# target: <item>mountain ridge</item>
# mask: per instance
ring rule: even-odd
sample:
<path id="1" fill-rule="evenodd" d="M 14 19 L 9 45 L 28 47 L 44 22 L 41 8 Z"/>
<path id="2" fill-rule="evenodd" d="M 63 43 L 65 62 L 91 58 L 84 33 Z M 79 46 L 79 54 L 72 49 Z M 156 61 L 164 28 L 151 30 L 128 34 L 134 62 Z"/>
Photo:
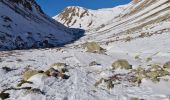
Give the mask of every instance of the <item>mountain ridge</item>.
<path id="1" fill-rule="evenodd" d="M 98 23 L 94 23 L 96 24 L 95 27 L 84 27 L 81 28 L 87 30 L 87 32 L 86 34 L 88 35 L 86 39 L 88 40 L 89 37 L 95 41 L 100 41 L 102 44 L 102 41 L 104 41 L 108 43 L 110 41 L 116 41 L 119 36 L 119 40 L 125 39 L 125 37 L 133 39 L 134 37 L 134 39 L 141 35 L 141 34 L 145 34 L 147 37 L 147 34 L 152 36 L 152 35 L 160 32 L 155 31 L 152 30 L 152 28 L 159 27 L 163 26 L 161 27 L 159 31 L 167 30 L 169 29 L 161 29 L 164 27 L 163 23 L 169 23 L 169 10 L 170 4 L 169 0 L 156 0 L 158 1 L 153 0 L 147 1 L 149 0 L 140 0 L 138 1 L 133 1 L 128 4 L 124 6 L 123 10 L 120 11 L 120 13 L 116 14 L 110 18 L 110 20 L 107 16 L 102 19 L 109 19 L 108 21 L 105 21 L 100 24 Z M 103 11 L 101 14 L 102 15 L 106 15 L 110 16 L 108 14 L 104 12 L 105 10 L 104 8 Z M 99 23 L 102 20 L 95 17 Z M 59 16 L 57 20 L 62 23 L 64 23 L 60 20 Z M 72 27 L 80 27 L 77 25 L 69 26 Z M 77 20 L 81 19 L 76 17 L 75 19 Z M 86 23 L 84 23 L 85 26 L 88 24 Z M 82 21 L 80 20 L 80 22 L 84 22 Z M 85 19 L 84 19 L 85 21 L 87 20 Z M 102 40 L 101 39 L 102 36 Z"/>
<path id="2" fill-rule="evenodd" d="M 61 46 L 68 43 L 73 41 L 83 35 L 83 30 L 77 29 L 71 29 L 66 27 L 48 16 L 44 13 L 40 7 L 35 1 L 36 0 L 1 0 L 0 3 L 0 12 L 1 10 L 0 17 L 0 22 L 1 38 L 0 45 L 1 45 L 0 49 L 4 50 L 7 49 L 7 50 L 14 49 L 18 49 L 37 48 L 52 47 Z M 5 39 L 1 39 L 4 38 L 5 36 Z"/>
<path id="3" fill-rule="evenodd" d="M 53 19 L 54 19 L 60 22 L 66 26 L 69 27 L 71 27 L 85 29 L 96 28 L 97 26 L 95 25 L 96 23 L 102 25 L 103 23 L 108 21 L 112 19 L 117 16 L 118 16 L 119 12 L 121 12 L 124 8 L 125 5 L 122 5 L 118 6 L 114 8 L 109 8 L 94 10 L 81 7 L 77 6 L 71 6 L 67 7 L 59 14 L 53 17 Z M 108 18 L 107 19 L 104 17 L 108 16 Z M 105 14 L 105 16 L 103 15 L 101 14 Z M 97 21 L 100 20 L 101 22 Z M 102 13 L 103 12 L 105 13 Z"/>

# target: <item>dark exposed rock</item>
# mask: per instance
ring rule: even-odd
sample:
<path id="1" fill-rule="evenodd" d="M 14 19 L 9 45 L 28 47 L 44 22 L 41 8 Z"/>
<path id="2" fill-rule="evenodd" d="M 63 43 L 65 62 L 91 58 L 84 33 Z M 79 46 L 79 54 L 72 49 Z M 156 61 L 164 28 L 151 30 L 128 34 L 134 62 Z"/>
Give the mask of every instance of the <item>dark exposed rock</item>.
<path id="1" fill-rule="evenodd" d="M 8 93 L 1 92 L 0 94 L 0 98 L 3 100 L 9 98 L 10 96 L 10 94 Z"/>

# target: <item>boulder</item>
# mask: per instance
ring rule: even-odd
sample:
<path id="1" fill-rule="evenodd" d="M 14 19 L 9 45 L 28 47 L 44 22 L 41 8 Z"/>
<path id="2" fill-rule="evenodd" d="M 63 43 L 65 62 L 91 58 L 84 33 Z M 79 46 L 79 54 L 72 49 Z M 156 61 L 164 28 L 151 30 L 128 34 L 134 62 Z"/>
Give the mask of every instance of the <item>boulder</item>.
<path id="1" fill-rule="evenodd" d="M 96 42 L 88 42 L 84 44 L 84 45 L 87 50 L 87 52 L 96 53 L 104 53 L 105 51 L 101 46 L 100 48 L 100 44 L 99 46 Z"/>
<path id="2" fill-rule="evenodd" d="M 65 67 L 67 66 L 66 63 L 62 63 L 58 62 L 59 63 L 55 63 L 51 65 L 53 69 L 54 68 L 56 70 L 60 71 L 58 72 L 63 72 L 64 70 L 68 71 L 67 70 Z"/>
<path id="3" fill-rule="evenodd" d="M 89 65 L 90 66 L 101 65 L 96 62 L 96 61 L 92 61 Z"/>
<path id="4" fill-rule="evenodd" d="M 4 100 L 5 99 L 9 98 L 10 96 L 10 94 L 8 93 L 1 92 L 0 95 L 0 99 Z"/>
<path id="5" fill-rule="evenodd" d="M 45 74 L 48 76 L 53 76 L 53 74 L 57 71 L 53 68 L 51 68 L 47 70 L 46 69 Z"/>
<path id="6" fill-rule="evenodd" d="M 27 81 L 28 79 L 34 75 L 38 74 L 39 72 L 38 71 L 29 69 L 30 70 L 26 70 L 23 74 L 23 80 Z"/>
<path id="7" fill-rule="evenodd" d="M 170 69 L 170 61 L 166 62 L 163 66 L 163 68 L 167 68 Z"/>
<path id="8" fill-rule="evenodd" d="M 132 67 L 127 60 L 123 59 L 119 59 L 121 60 L 118 60 L 112 63 L 112 68 L 115 69 L 119 69 L 117 68 L 124 69 L 128 69 L 126 70 L 131 69 L 132 69 Z"/>
<path id="9" fill-rule="evenodd" d="M 151 66 L 152 67 L 148 69 L 151 71 L 155 71 L 162 70 L 162 67 L 160 65 L 156 64 L 152 64 Z"/>

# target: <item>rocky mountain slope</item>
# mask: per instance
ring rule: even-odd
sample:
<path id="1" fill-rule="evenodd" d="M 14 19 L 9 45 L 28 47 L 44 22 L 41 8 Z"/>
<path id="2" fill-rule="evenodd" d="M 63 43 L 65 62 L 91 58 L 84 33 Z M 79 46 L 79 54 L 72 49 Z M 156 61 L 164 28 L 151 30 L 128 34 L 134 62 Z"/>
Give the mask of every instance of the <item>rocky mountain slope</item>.
<path id="1" fill-rule="evenodd" d="M 132 2 L 126 5 L 122 6 L 123 8 L 119 14 L 113 14 L 113 17 L 106 21 L 103 18 L 103 22 L 97 22 L 97 20 L 92 18 L 97 24 L 95 26 L 87 27 L 88 23 L 83 22 L 79 16 L 85 11 L 85 8 L 76 15 L 73 9 L 77 9 L 81 7 L 69 7 L 68 14 L 66 12 L 60 16 L 66 21 L 68 17 L 72 13 L 76 16 L 76 20 L 82 21 L 81 29 L 82 28 L 86 29 L 85 35 L 73 43 L 65 45 L 64 47 L 29 50 L 1 51 L 0 54 L 0 99 L 13 100 L 169 100 L 170 96 L 170 29 L 170 16 L 169 18 L 170 10 L 170 4 L 169 0 L 133 0 Z M 86 9 L 90 17 L 87 18 L 87 12 L 82 18 L 89 19 L 95 15 L 98 10 L 91 14 Z M 101 9 L 99 14 L 106 15 L 103 13 L 108 9 Z M 69 27 L 80 27 L 78 23 L 76 24 Z M 119 9 L 119 7 L 110 9 Z M 74 23 L 74 20 L 70 21 Z"/>
<path id="2" fill-rule="evenodd" d="M 80 7 L 76 6 L 72 6 L 65 8 L 61 14 L 60 12 L 60 14 L 53 17 L 56 20 L 68 27 L 72 27 L 76 28 L 87 29 L 85 30 L 89 29 L 96 28 L 99 26 L 103 26 L 103 25 L 116 17 L 118 17 L 120 12 L 122 12 L 125 7 L 126 6 L 120 6 L 113 8 L 101 9 L 97 10 L 93 10 Z"/>
<path id="3" fill-rule="evenodd" d="M 155 0 L 148 0 L 150 1 L 144 0 L 135 0 L 130 3 L 129 4 L 113 8 L 107 9 L 93 10 L 85 9 L 87 10 L 82 10 L 86 8 L 74 7 L 69 7 L 60 14 L 54 17 L 54 19 L 55 19 L 62 23 L 66 26 L 73 27 L 78 27 L 87 30 L 94 31 L 94 33 L 98 34 L 98 32 L 103 34 L 106 33 L 110 32 L 112 34 L 111 38 L 112 37 L 117 33 L 140 33 L 143 27 L 144 28 L 149 28 L 149 26 L 150 24 L 151 26 L 150 27 L 153 28 L 152 25 L 154 24 L 159 23 L 162 21 L 169 20 L 169 1 L 167 0 L 161 0 L 163 1 Z M 73 13 L 77 13 L 77 12 L 82 14 L 86 12 L 83 17 L 78 16 L 75 14 Z M 76 9 L 75 10 L 68 12 L 66 11 L 68 8 L 72 9 Z M 82 9 L 81 10 L 80 12 L 79 11 L 78 9 Z M 108 37 L 109 37 L 108 33 L 107 36 Z M 67 13 L 68 15 L 65 14 Z M 101 36 L 104 37 L 106 36 Z"/>
<path id="4" fill-rule="evenodd" d="M 95 37 L 95 40 L 104 43 L 108 42 L 107 43 L 119 40 L 129 40 L 138 38 L 143 37 L 147 37 L 152 36 L 155 34 L 159 34 L 163 32 L 169 32 L 169 24 L 168 24 L 170 19 L 169 14 L 169 1 L 167 0 L 161 0 L 163 1 L 157 0 L 158 1 L 152 0 L 154 1 L 150 0 L 148 1 L 146 0 L 141 0 L 139 3 L 135 4 L 129 4 L 129 5 L 122 13 L 121 11 L 120 17 L 114 18 L 116 19 L 111 20 L 102 27 L 98 26 L 100 27 L 93 29 L 88 33 L 91 34 L 87 37 Z M 102 42 L 101 40 L 102 37 Z"/>
<path id="5" fill-rule="evenodd" d="M 121 7 L 123 10 L 116 14 L 113 13 L 115 8 L 116 9 L 120 7 L 112 8 L 113 9 L 111 14 L 113 14 L 113 17 L 109 18 L 105 16 L 108 13 L 104 14 L 107 9 L 103 9 L 102 8 L 103 12 L 99 14 L 103 15 L 103 19 L 101 16 L 93 17 L 92 18 L 97 19 L 94 27 L 86 27 L 87 24 L 82 24 L 86 26 L 84 27 L 83 27 L 86 31 L 87 36 L 83 39 L 86 40 L 93 41 L 97 41 L 101 43 L 105 43 L 107 44 L 118 40 L 122 41 L 122 40 L 126 41 L 139 38 L 152 36 L 155 34 L 159 34 L 163 32 L 169 32 L 169 19 L 170 21 L 169 12 L 169 7 L 170 5 L 169 0 L 161 0 L 163 1 L 157 0 L 140 0 L 136 1 L 133 1 L 130 3 Z M 79 22 L 83 23 L 82 19 L 80 18 L 72 18 L 72 19 L 76 20 L 80 20 L 82 21 L 77 22 L 77 26 L 76 24 L 70 27 L 78 27 Z M 59 14 L 58 21 L 63 23 L 60 18 L 62 14 L 63 13 Z M 107 21 L 102 21 L 101 22 L 102 18 L 103 20 L 108 19 Z M 91 18 L 86 18 L 85 20 L 86 20 Z M 97 10 L 98 11 L 94 11 L 94 13 L 99 11 Z M 69 14 L 71 15 L 71 11 Z M 65 19 L 69 19 L 69 17 Z M 101 17 L 101 19 L 97 18 Z M 109 13 L 108 16 L 110 16 Z M 99 23 L 102 22 L 102 24 Z"/>
<path id="6" fill-rule="evenodd" d="M 80 30 L 76 29 L 70 29 L 65 27 L 61 24 L 55 21 L 51 18 L 46 15 L 41 9 L 39 5 L 34 1 L 36 0 L 1 0 L 0 3 L 0 48 L 1 50 L 10 49 L 17 49 L 45 47 L 52 47 L 64 44 L 74 40 L 74 38 L 76 38 L 81 34 L 78 34 Z M 77 35 L 74 34 L 78 33 L 77 34 Z"/>

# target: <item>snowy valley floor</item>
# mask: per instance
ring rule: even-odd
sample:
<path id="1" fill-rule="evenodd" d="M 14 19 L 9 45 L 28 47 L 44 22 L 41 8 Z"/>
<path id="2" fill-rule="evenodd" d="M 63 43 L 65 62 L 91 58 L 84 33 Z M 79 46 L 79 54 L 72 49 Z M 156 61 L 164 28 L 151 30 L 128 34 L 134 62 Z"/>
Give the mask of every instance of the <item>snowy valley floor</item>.
<path id="1" fill-rule="evenodd" d="M 113 43 L 107 46 L 104 46 L 107 50 L 106 54 L 102 54 L 92 53 L 86 52 L 85 49 L 79 48 L 75 48 L 67 47 L 61 48 L 32 50 L 10 51 L 1 51 L 0 54 L 1 61 L 0 66 L 0 91 L 11 87 L 18 88 L 17 85 L 22 79 L 22 75 L 24 71 L 28 68 L 35 70 L 41 70 L 45 71 L 52 67 L 51 65 L 55 63 L 61 62 L 67 64 L 66 68 L 68 69 L 67 75 L 70 76 L 68 79 L 64 79 L 51 77 L 46 76 L 42 74 L 38 74 L 33 76 L 28 80 L 34 83 L 32 84 L 25 83 L 20 87 L 30 87 L 35 88 L 41 90 L 37 92 L 38 91 L 28 92 L 28 90 L 22 89 L 18 90 L 14 89 L 8 90 L 5 92 L 10 94 L 10 98 L 7 98 L 7 100 L 138 100 L 134 97 L 144 100 L 169 100 L 170 92 L 170 77 L 166 76 L 160 79 L 160 82 L 155 83 L 144 78 L 139 86 L 132 84 L 125 80 L 121 80 L 121 83 L 116 85 L 111 89 L 109 89 L 103 84 L 96 87 L 93 85 L 102 78 L 106 78 L 111 76 L 115 73 L 126 73 L 126 70 L 120 70 L 114 71 L 110 68 L 113 62 L 119 59 L 125 59 L 131 64 L 133 68 L 137 68 L 140 65 L 147 68 L 149 64 L 158 64 L 162 66 L 164 63 L 170 60 L 170 46 L 168 37 L 170 36 L 169 34 L 162 34 L 162 35 L 156 35 L 151 38 L 145 38 L 132 41 L 128 42 L 121 42 Z M 101 65 L 89 66 L 89 63 L 93 61 L 95 61 Z M 5 66 L 13 70 L 6 71 L 1 67 L 6 67 Z M 148 57 L 153 58 L 148 61 L 146 61 Z M 158 37 L 159 36 L 159 39 L 155 39 Z"/>

